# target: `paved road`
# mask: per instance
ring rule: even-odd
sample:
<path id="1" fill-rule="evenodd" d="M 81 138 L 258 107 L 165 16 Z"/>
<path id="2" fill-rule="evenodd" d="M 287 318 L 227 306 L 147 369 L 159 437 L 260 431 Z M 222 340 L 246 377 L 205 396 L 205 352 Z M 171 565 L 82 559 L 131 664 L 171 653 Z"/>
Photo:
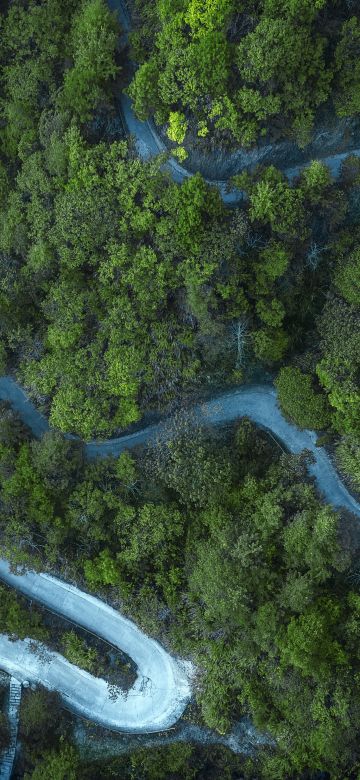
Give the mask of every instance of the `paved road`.
<path id="1" fill-rule="evenodd" d="M 48 575 L 28 572 L 20 576 L 12 573 L 6 560 L 0 559 L 0 579 L 28 597 L 98 635 L 131 656 L 137 667 L 137 679 L 128 693 L 120 695 L 115 701 L 111 698 L 106 681 L 93 676 L 73 665 L 60 655 L 47 649 L 39 643 L 35 643 L 40 653 L 34 653 L 29 639 L 12 641 L 6 635 L 0 635 L 0 667 L 22 682 L 40 683 L 49 689 L 57 690 L 72 710 L 111 729 L 144 733 L 166 729 L 178 720 L 190 698 L 191 688 L 189 680 L 192 672 L 191 665 L 173 658 L 159 643 L 145 635 L 136 625 L 102 601 L 70 585 Z"/>
<path id="2" fill-rule="evenodd" d="M 29 640 L 12 642 L 4 635 L 0 635 L 0 666 L 22 681 L 40 682 L 49 688 L 58 690 L 72 709 L 104 725 L 115 729 L 138 732 L 147 732 L 167 728 L 179 718 L 190 697 L 191 667 L 173 658 L 156 642 L 145 635 L 131 622 L 99 600 L 47 575 L 28 572 L 21 576 L 11 573 L 7 562 L 0 559 L 0 578 L 21 592 L 94 632 L 130 655 L 138 667 L 138 677 L 128 695 L 113 701 L 105 681 L 90 675 L 69 663 L 59 655 L 43 648 L 46 657 L 42 659 L 32 651 Z M 267 386 L 236 390 L 196 407 L 195 411 L 198 416 L 212 424 L 227 422 L 245 415 L 274 433 L 292 453 L 308 449 L 314 456 L 314 462 L 309 469 L 326 501 L 336 507 L 343 506 L 360 517 L 360 506 L 346 489 L 325 451 L 315 445 L 316 437 L 313 432 L 300 430 L 286 421 L 278 408 L 275 390 Z M 122 113 L 129 133 L 134 136 L 139 154 L 145 160 L 166 149 L 152 122 L 140 122 L 135 116 L 129 98 L 123 95 L 120 99 Z M 40 437 L 49 427 L 47 421 L 34 407 L 23 392 L 10 377 L 1 377 L 0 382 L 0 398 L 9 400 L 36 436 Z M 103 442 L 86 443 L 86 453 L 89 458 L 117 455 L 122 451 L 151 440 L 163 430 L 161 423 L 133 434 Z M 177 182 L 192 174 L 171 158 L 166 165 Z M 214 181 L 226 203 L 235 203 L 244 196 L 239 192 L 226 192 L 226 182 Z M 341 164 L 348 154 L 342 153 L 324 159 L 334 176 L 338 176 Z M 129 30 L 130 22 L 122 0 L 109 0 L 110 7 L 117 8 L 125 31 Z M 284 170 L 290 180 L 298 175 L 303 165 Z M 350 152 L 360 157 L 360 148 Z"/>
<path id="3" fill-rule="evenodd" d="M 128 133 L 134 138 L 138 155 L 145 160 L 155 157 L 161 152 L 169 151 L 158 133 L 152 120 L 141 121 L 135 115 L 130 98 L 126 94 L 121 94 L 118 99 L 119 105 Z M 219 190 L 224 203 L 231 206 L 243 200 L 245 193 L 236 189 L 228 189 L 228 181 L 207 179 L 208 183 L 216 186 Z M 350 155 L 360 156 L 360 148 L 356 148 L 349 151 L 322 157 L 322 161 L 326 164 L 335 178 L 339 176 L 342 162 Z M 126 37 L 131 28 L 131 19 L 124 0 L 108 0 L 108 4 L 112 10 L 117 11 L 122 28 Z M 180 164 L 174 157 L 170 157 L 164 168 L 170 172 L 173 179 L 179 183 L 193 174 Z M 312 162 L 310 160 L 299 165 L 283 168 L 283 172 L 291 182 L 297 175 Z"/>
<path id="4" fill-rule="evenodd" d="M 120 648 L 134 660 L 138 670 L 138 677 L 128 695 L 112 701 L 105 680 L 95 678 L 71 664 L 58 654 L 46 651 L 45 661 L 32 652 L 29 640 L 12 642 L 7 636 L 0 635 L 0 666 L 13 676 L 22 681 L 40 682 L 50 689 L 57 689 L 71 709 L 103 725 L 114 729 L 144 733 L 168 728 L 180 717 L 191 695 L 191 667 L 169 655 L 159 644 L 145 635 L 130 621 L 98 599 L 45 574 L 27 573 L 21 576 L 11 573 L 7 562 L 0 559 L 0 578 L 28 597 L 40 602 L 50 609 L 86 628 Z M 309 469 L 326 501 L 336 507 L 344 506 L 359 518 L 360 506 L 346 489 L 324 449 L 316 447 L 316 436 L 314 432 L 300 429 L 286 421 L 278 407 L 276 392 L 271 386 L 256 386 L 230 392 L 193 408 L 197 418 L 213 425 L 231 421 L 245 415 L 277 436 L 291 452 L 297 453 L 305 449 L 310 450 L 315 458 Z M 89 458 L 117 455 L 124 450 L 150 441 L 166 430 L 163 422 L 132 434 L 108 441 L 86 443 L 86 453 Z M 38 437 L 48 428 L 45 418 L 36 411 L 23 392 L 10 378 L 2 377 L 0 381 L 0 398 L 6 397 L 20 413 Z"/>
<path id="5" fill-rule="evenodd" d="M 320 492 L 328 503 L 336 507 L 345 507 L 360 518 L 360 506 L 347 489 L 338 474 L 324 448 L 316 446 L 316 433 L 300 429 L 286 420 L 278 407 L 276 390 L 269 385 L 240 388 L 224 394 L 206 403 L 197 405 L 194 409 L 195 414 L 206 422 L 213 424 L 230 422 L 240 417 L 247 416 L 257 424 L 272 432 L 284 444 L 285 448 L 294 453 L 298 453 L 305 449 L 310 450 L 314 457 L 314 462 L 309 468 L 310 473 L 315 479 Z M 134 433 L 103 441 L 92 441 L 85 444 L 86 455 L 90 459 L 112 455 L 116 457 L 125 450 L 150 442 L 166 430 L 166 422 L 144 428 Z M 0 399 L 8 400 L 37 437 L 41 437 L 49 427 L 46 418 L 40 414 L 26 396 L 23 390 L 9 377 L 0 377 Z"/>

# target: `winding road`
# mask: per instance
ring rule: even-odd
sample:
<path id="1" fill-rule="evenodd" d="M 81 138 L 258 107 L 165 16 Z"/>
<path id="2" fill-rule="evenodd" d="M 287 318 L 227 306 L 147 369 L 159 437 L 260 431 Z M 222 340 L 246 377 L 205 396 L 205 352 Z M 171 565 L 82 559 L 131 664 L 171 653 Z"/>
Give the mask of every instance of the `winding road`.
<path id="1" fill-rule="evenodd" d="M 128 654 L 137 665 L 138 677 L 127 695 L 121 694 L 114 702 L 105 680 L 93 677 L 57 654 L 30 640 L 12 641 L 6 635 L 0 635 L 0 667 L 19 680 L 42 684 L 59 692 L 72 710 L 112 729 L 139 732 L 150 732 L 168 728 L 179 718 L 191 696 L 191 679 L 193 672 L 191 664 L 173 658 L 160 644 L 144 634 L 136 625 L 100 600 L 46 574 L 30 572 L 19 574 L 11 572 L 7 561 L 0 559 L 0 578 L 23 594 L 95 633 Z M 234 390 L 193 408 L 195 415 L 208 424 L 220 424 L 246 416 L 275 435 L 294 454 L 308 449 L 314 457 L 309 471 L 325 501 L 335 507 L 343 507 L 360 518 L 360 505 L 346 488 L 324 449 L 316 446 L 315 432 L 299 429 L 286 420 L 279 409 L 275 389 L 265 385 Z M 146 159 L 166 150 L 152 122 L 140 122 L 135 116 L 129 98 L 123 95 L 119 100 L 127 130 L 135 139 L 139 156 Z M 86 454 L 89 459 L 111 455 L 116 456 L 124 450 L 152 441 L 169 429 L 164 422 L 115 439 L 85 443 Z M 46 418 L 38 412 L 20 387 L 9 377 L 1 377 L 0 382 L 0 398 L 9 401 L 37 437 L 41 437 L 49 428 Z M 227 182 L 213 181 L 227 204 L 236 203 L 243 195 L 237 191 L 227 192 Z M 171 157 L 166 165 L 175 180 L 180 182 L 191 174 Z M 129 31 L 130 21 L 124 5 L 118 0 L 109 0 L 109 5 L 118 11 L 124 31 Z M 342 153 L 324 159 L 334 176 L 338 175 L 341 164 L 348 154 Z M 301 171 L 299 166 L 284 170 L 290 180 Z M 360 148 L 350 151 L 360 157 Z"/>
<path id="2" fill-rule="evenodd" d="M 316 445 L 317 436 L 314 431 L 300 429 L 285 419 L 278 406 L 276 389 L 269 384 L 239 388 L 223 394 L 209 401 L 197 405 L 193 408 L 193 412 L 199 420 L 210 425 L 228 423 L 246 415 L 258 425 L 274 434 L 284 445 L 287 450 L 293 453 L 298 453 L 308 449 L 312 454 L 314 461 L 309 467 L 310 474 L 315 478 L 319 491 L 327 502 L 335 507 L 343 507 L 360 517 L 360 505 L 347 489 L 333 465 L 325 449 Z M 131 433 L 104 441 L 91 441 L 84 444 L 87 458 L 92 459 L 110 456 L 117 457 L 123 451 L 148 443 L 165 434 L 168 429 L 167 420 Z M 23 391 L 11 377 L 0 377 L 0 399 L 8 401 L 32 431 L 35 436 L 39 438 L 49 429 L 48 421 L 35 407 Z"/>
<path id="3" fill-rule="evenodd" d="M 151 119 L 144 121 L 139 120 L 134 113 L 131 100 L 124 92 L 118 97 L 118 104 L 128 133 L 134 140 L 139 158 L 147 160 L 169 150 L 158 133 L 155 124 Z M 339 176 L 342 164 L 349 155 L 360 156 L 360 148 L 355 147 L 348 151 L 330 155 L 317 155 L 317 159 L 321 160 L 329 169 L 331 174 L 335 179 Z M 235 205 L 244 199 L 244 193 L 238 189 L 230 188 L 227 180 L 206 179 L 207 183 L 218 188 L 224 203 L 230 206 Z M 131 29 L 131 18 L 125 0 L 108 0 L 108 5 L 112 10 L 117 12 L 122 29 L 126 38 Z M 172 178 L 179 183 L 194 175 L 170 155 L 163 168 L 171 173 Z M 287 167 L 279 166 L 285 175 L 290 181 L 296 178 L 302 170 L 312 162 L 310 158 L 307 162 Z M 250 170 L 262 161 L 262 146 L 248 153 L 248 164 L 243 167 Z"/>
<path id="4" fill-rule="evenodd" d="M 158 643 L 144 634 L 137 626 L 100 600 L 74 587 L 44 573 L 29 572 L 18 574 L 11 572 L 7 561 L 0 558 L 0 579 L 23 594 L 96 634 L 128 654 L 137 666 L 138 674 L 134 685 L 127 694 L 122 694 L 114 701 L 105 680 L 93 676 L 71 664 L 61 656 L 28 639 L 13 641 L 5 635 L 0 635 L 0 667 L 19 680 L 42 684 L 59 692 L 70 709 L 111 729 L 144 733 L 166 729 L 176 722 L 184 710 L 191 696 L 191 679 L 193 672 L 191 664 L 174 658 Z M 308 449 L 314 458 L 309 470 L 326 502 L 335 507 L 343 507 L 360 518 L 360 506 L 344 485 L 325 450 L 316 446 L 316 433 L 299 429 L 286 420 L 278 407 L 276 391 L 273 387 L 265 385 L 237 389 L 194 407 L 193 412 L 198 420 L 211 425 L 227 423 L 246 415 L 258 425 L 270 431 L 294 454 Z M 123 451 L 155 440 L 169 431 L 168 422 L 164 421 L 131 434 L 101 442 L 97 441 L 85 443 L 86 456 L 90 459 L 98 457 L 117 456 Z M 9 401 L 38 438 L 49 428 L 45 418 L 37 411 L 24 392 L 10 377 L 0 377 L 0 399 Z M 39 652 L 33 653 L 36 645 Z"/>
<path id="5" fill-rule="evenodd" d="M 5 635 L 0 635 L 0 667 L 22 682 L 40 683 L 49 689 L 58 691 L 70 709 L 111 729 L 132 732 L 151 732 L 166 729 L 178 720 L 190 698 L 191 692 L 189 679 L 193 670 L 190 663 L 177 661 L 157 642 L 146 635 L 131 621 L 99 599 L 46 574 L 30 572 L 21 575 L 12 573 L 7 561 L 0 559 L 0 579 L 27 597 L 96 634 L 131 657 L 137 667 L 137 678 L 131 689 L 113 699 L 105 680 L 95 677 L 73 665 L 60 655 L 29 639 L 13 641 Z M 37 647 L 38 652 L 32 651 L 31 647 Z"/>

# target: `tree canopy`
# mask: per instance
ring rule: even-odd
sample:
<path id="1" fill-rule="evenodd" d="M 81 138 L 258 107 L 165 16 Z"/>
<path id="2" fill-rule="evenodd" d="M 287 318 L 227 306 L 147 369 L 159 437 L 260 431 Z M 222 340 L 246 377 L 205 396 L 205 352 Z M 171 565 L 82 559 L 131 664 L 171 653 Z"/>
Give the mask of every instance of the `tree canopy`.
<path id="1" fill-rule="evenodd" d="M 330 0 L 309 1 L 299 0 L 262 0 L 256 3 L 247 0 L 239 5 L 235 0 L 201 3 L 196 0 L 182 0 L 175 4 L 158 0 L 156 3 L 140 2 L 135 3 L 137 26 L 131 37 L 135 60 L 140 63 L 130 88 L 136 110 L 141 119 L 153 113 L 159 123 L 167 123 L 169 139 L 181 144 L 189 130 L 189 138 L 215 136 L 218 142 L 245 145 L 254 144 L 271 129 L 274 137 L 286 133 L 304 146 L 309 140 L 317 110 L 321 106 L 332 101 L 339 116 L 350 116 L 359 113 L 359 68 L 358 61 L 360 33 L 358 9 L 349 4 L 347 10 Z"/>

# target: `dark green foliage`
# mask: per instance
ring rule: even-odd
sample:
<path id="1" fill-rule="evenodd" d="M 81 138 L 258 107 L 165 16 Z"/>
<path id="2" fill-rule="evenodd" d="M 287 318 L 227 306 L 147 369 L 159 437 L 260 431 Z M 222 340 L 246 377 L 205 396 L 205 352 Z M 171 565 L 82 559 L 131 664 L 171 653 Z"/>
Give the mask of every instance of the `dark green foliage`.
<path id="1" fill-rule="evenodd" d="M 233 0 L 220 0 L 210 3 L 201 3 L 196 0 L 182 0 L 175 4 L 159 0 L 155 3 L 137 1 L 135 18 L 139 24 L 132 36 L 135 60 L 140 63 L 130 88 L 137 113 L 142 118 L 154 112 L 158 121 L 168 123 L 168 136 L 181 144 L 189 128 L 201 138 L 214 134 L 218 141 L 247 145 L 253 144 L 271 128 L 274 137 L 286 133 L 305 146 L 309 139 L 317 109 L 334 95 L 336 107 L 340 117 L 359 112 L 359 16 L 356 7 L 343 8 L 329 0 L 305 3 L 301 0 L 263 0 L 255 4 L 249 0 L 240 5 Z"/>
<path id="2" fill-rule="evenodd" d="M 84 573 L 89 587 L 108 588 L 115 598 L 122 597 L 131 613 L 155 632 L 164 632 L 177 653 L 191 655 L 203 672 L 197 698 L 206 724 L 225 733 L 242 715 L 249 714 L 259 729 L 268 730 L 277 739 L 277 752 L 266 751 L 261 761 L 263 777 L 278 777 L 280 765 L 284 774 L 330 770 L 336 778 L 357 758 L 359 697 L 358 621 L 359 597 L 345 573 L 350 565 L 349 553 L 339 542 L 339 519 L 331 509 L 319 503 L 312 486 L 306 481 L 306 458 L 283 455 L 275 444 L 245 420 L 227 437 L 223 434 L 212 435 L 184 418 L 175 419 L 172 438 L 163 440 L 141 458 L 147 476 L 127 453 L 117 462 L 77 463 L 76 481 L 68 484 L 68 495 L 57 490 L 68 470 L 68 453 L 58 462 L 59 483 L 48 481 L 46 488 L 33 463 L 39 458 L 37 447 L 15 440 L 3 456 L 1 487 L 3 514 L 1 531 L 7 555 L 18 558 L 15 516 L 22 506 L 22 557 L 33 556 L 36 543 L 39 566 L 56 555 L 75 576 Z M 78 662 L 84 648 L 70 642 Z M 45 496 L 49 508 L 56 506 L 56 515 L 44 514 Z M 40 754 L 46 768 L 56 758 Z"/>
<path id="3" fill-rule="evenodd" d="M 197 175 L 177 186 L 161 169 L 162 159 L 142 164 L 126 141 L 100 142 L 91 126 L 98 108 L 111 114 L 112 93 L 119 71 L 118 27 L 103 1 L 14 0 L 1 15 L 0 174 L 0 371 L 15 370 L 53 426 L 84 437 L 106 436 L 136 421 L 150 408 L 161 410 L 214 382 L 217 388 L 275 369 L 280 405 L 296 424 L 341 435 L 336 457 L 354 489 L 359 489 L 360 393 L 358 162 L 350 157 L 337 184 L 324 164 L 315 161 L 291 184 L 274 166 L 235 178 L 248 197 L 239 208 L 225 210 L 218 192 Z M 311 777 L 320 770 L 340 779 L 356 771 L 359 760 L 359 596 L 356 589 L 356 531 L 349 560 L 343 521 L 319 501 L 307 477 L 306 458 L 281 454 L 281 448 L 246 420 L 228 432 L 202 429 L 191 414 L 175 415 L 164 438 L 138 460 L 125 452 L 117 461 L 85 462 L 82 444 L 51 431 L 37 443 L 5 403 L 0 406 L 0 529 L 2 554 L 17 562 L 60 571 L 111 597 L 177 653 L 193 657 L 201 672 L 196 695 L 204 723 L 224 733 L 245 714 L 277 740 L 277 750 L 263 750 L 254 771 L 262 778 Z M 258 2 L 163 0 L 140 5 L 144 24 L 133 33 L 132 44 L 140 66 L 130 89 L 139 115 L 155 112 L 160 121 L 169 123 L 169 137 L 180 145 L 192 131 L 205 138 L 215 132 L 218 141 L 251 143 L 270 128 L 274 137 L 288 129 L 302 144 L 307 141 L 317 108 L 334 94 L 338 114 L 359 113 L 359 18 L 327 0 L 262 0 Z M 34 779 L 121 776 L 135 778 L 237 778 L 249 770 L 219 751 L 214 757 L 183 744 L 159 751 L 139 751 L 106 767 L 80 765 L 54 697 L 38 690 L 24 695 L 20 736 L 26 752 L 23 776 Z M 38 614 L 1 587 L 0 626 L 11 635 L 48 639 Z M 70 630 L 63 635 L 64 650 L 72 660 L 94 670 L 95 654 Z"/>
<path id="4" fill-rule="evenodd" d="M 0 620 L 1 630 L 11 637 L 23 639 L 29 635 L 35 639 L 46 641 L 48 634 L 42 623 L 41 617 L 36 609 L 29 610 L 27 601 L 19 597 L 11 590 L 5 586 L 0 585 Z"/>
<path id="5" fill-rule="evenodd" d="M 24 691 L 22 698 L 20 716 L 20 737 L 35 751 L 42 747 L 49 747 L 55 743 L 57 730 L 61 719 L 61 714 L 59 713 L 60 699 L 57 693 L 48 691 L 44 688 L 40 688 L 35 691 L 28 689 Z"/>
<path id="6" fill-rule="evenodd" d="M 179 742 L 162 746 L 135 750 L 129 755 L 124 755 L 112 759 L 97 761 L 90 765 L 86 760 L 79 771 L 79 780 L 104 780 L 115 777 L 124 780 L 218 780 L 221 776 L 221 780 L 255 780 L 255 776 L 252 772 L 248 773 L 251 762 L 221 746 Z"/>
<path id="7" fill-rule="evenodd" d="M 341 259 L 335 274 L 335 285 L 342 296 L 348 303 L 360 306 L 360 250 L 358 248 L 347 257 Z"/>
<path id="8" fill-rule="evenodd" d="M 359 381 L 360 353 L 360 308 L 333 297 L 325 306 L 319 322 L 319 329 L 321 338 L 322 358 L 318 364 L 316 371 L 322 386 L 327 390 L 329 401 L 334 409 L 334 426 L 339 432 L 352 435 L 358 440 L 360 436 L 360 404 Z"/>
<path id="9" fill-rule="evenodd" d="M 1 75 L 3 95 L 0 106 L 4 124 L 1 134 L 5 153 L 15 155 L 18 151 L 31 148 L 36 138 L 36 126 L 42 109 L 56 88 L 59 68 L 63 67 L 64 47 L 64 40 L 68 34 L 71 14 L 76 5 L 72 0 L 68 0 L 65 4 L 59 0 L 47 0 L 40 4 L 31 0 L 25 8 L 21 2 L 12 3 L 2 24 L 2 42 L 1 57 L 3 65 Z"/>
<path id="10" fill-rule="evenodd" d="M 358 114 L 360 110 L 360 66 L 359 62 L 360 48 L 360 27 L 359 18 L 353 15 L 350 19 L 344 22 L 341 31 L 341 36 L 337 46 L 335 54 L 336 74 L 336 105 L 338 116 L 350 116 L 354 114 Z"/>
<path id="11" fill-rule="evenodd" d="M 115 15 L 111 15 L 104 0 L 85 0 L 73 18 L 69 41 L 69 52 L 74 65 L 65 73 L 63 92 L 59 103 L 71 110 L 83 121 L 89 118 L 91 112 L 105 95 L 104 88 L 108 83 L 110 79 L 114 78 L 118 71 L 115 61 L 117 42 L 120 30 Z"/>
<path id="12" fill-rule="evenodd" d="M 44 0 L 40 4 L 32 0 L 25 6 L 17 0 L 9 8 L 3 22 L 1 58 L 2 62 L 1 78 L 3 94 L 0 101 L 0 108 L 4 126 L 1 132 L 4 153 L 14 156 L 18 153 L 22 156 L 32 151 L 37 138 L 37 125 L 43 111 L 47 106 L 57 104 L 64 109 L 68 108 L 82 121 L 90 117 L 91 112 L 105 96 L 110 81 L 118 71 L 115 59 L 119 28 L 114 16 L 110 13 L 104 0 L 84 0 L 80 6 L 73 0 Z M 63 86 L 60 90 L 63 73 L 64 77 Z"/>
<path id="13" fill-rule="evenodd" d="M 8 719 L 4 712 L 0 712 L 0 752 L 1 752 L 8 747 L 10 739 L 10 732 Z"/>
<path id="14" fill-rule="evenodd" d="M 278 391 L 279 402 L 282 409 L 288 417 L 300 427 L 314 429 L 326 428 L 330 420 L 330 412 L 326 398 L 323 394 L 316 393 L 312 385 L 311 376 L 307 374 L 303 374 L 298 368 L 294 368 L 289 366 L 281 369 L 275 383 Z"/>
<path id="15" fill-rule="evenodd" d="M 350 438 L 344 437 L 341 440 L 336 450 L 337 462 L 344 474 L 348 476 L 351 484 L 356 491 L 360 492 L 360 444 Z"/>

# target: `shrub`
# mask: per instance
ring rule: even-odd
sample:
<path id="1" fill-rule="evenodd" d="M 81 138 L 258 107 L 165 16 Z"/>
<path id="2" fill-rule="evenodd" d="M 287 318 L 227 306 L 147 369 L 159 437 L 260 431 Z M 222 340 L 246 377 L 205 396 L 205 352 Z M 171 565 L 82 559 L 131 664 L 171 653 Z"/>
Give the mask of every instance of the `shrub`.
<path id="1" fill-rule="evenodd" d="M 289 366 L 281 369 L 275 383 L 278 391 L 278 396 L 280 405 L 285 414 L 298 425 L 303 428 L 318 429 L 325 428 L 329 425 L 330 419 L 330 413 L 326 397 L 317 392 L 313 389 L 311 376 L 303 373 L 297 368 Z"/>

